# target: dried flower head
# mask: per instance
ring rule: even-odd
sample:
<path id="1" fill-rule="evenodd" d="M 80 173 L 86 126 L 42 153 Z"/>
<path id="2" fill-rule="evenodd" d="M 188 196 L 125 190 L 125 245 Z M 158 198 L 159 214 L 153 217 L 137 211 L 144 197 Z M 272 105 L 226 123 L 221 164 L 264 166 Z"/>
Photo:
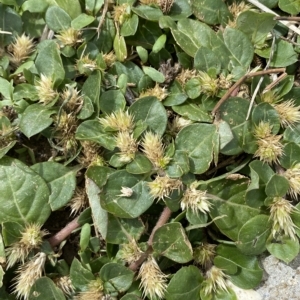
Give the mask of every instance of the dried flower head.
<path id="1" fill-rule="evenodd" d="M 41 103 L 45 105 L 52 104 L 56 103 L 55 102 L 58 98 L 58 92 L 53 89 L 54 83 L 51 77 L 48 77 L 42 74 L 41 73 L 41 77 L 39 81 L 37 82 L 36 87 L 37 92 L 40 100 L 38 101 Z"/>
<path id="2" fill-rule="evenodd" d="M 219 88 L 222 89 L 229 89 L 232 85 L 232 81 L 234 77 L 234 76 L 230 74 L 226 76 L 223 74 L 222 73 L 219 77 L 218 82 Z"/>
<path id="3" fill-rule="evenodd" d="M 193 213 L 198 214 L 200 210 L 200 212 L 205 213 L 209 212 L 210 208 L 212 204 L 208 201 L 209 199 L 206 191 L 202 191 L 197 189 L 198 183 L 194 182 L 191 186 L 187 188 L 183 195 L 183 197 L 181 200 L 181 206 L 182 210 L 189 209 L 191 209 Z"/>
<path id="4" fill-rule="evenodd" d="M 180 190 L 182 186 L 182 182 L 178 179 L 174 179 L 167 177 L 169 176 L 160 177 L 162 176 L 157 176 L 154 181 L 148 183 L 148 185 L 150 189 L 150 193 L 153 197 L 154 198 L 163 199 L 164 201 L 164 198 L 169 196 L 172 191 L 176 190 Z"/>
<path id="5" fill-rule="evenodd" d="M 285 127 L 290 127 L 300 122 L 300 112 L 299 110 L 300 106 L 296 106 L 293 100 L 290 100 L 279 103 L 273 104 L 273 106 L 278 113 L 282 127 L 287 128 Z"/>
<path id="6" fill-rule="evenodd" d="M 114 52 L 112 51 L 106 54 L 103 54 L 103 58 L 108 68 L 112 66 L 117 60 L 117 58 Z"/>
<path id="7" fill-rule="evenodd" d="M 61 100 L 64 105 L 64 109 L 69 113 L 73 112 L 76 114 L 79 112 L 83 104 L 83 98 L 79 91 L 76 88 L 72 87 L 68 87 L 67 89 L 66 87 L 61 95 Z"/>
<path id="8" fill-rule="evenodd" d="M 218 79 L 215 79 L 213 78 L 208 74 L 204 72 L 200 71 L 198 72 L 198 76 L 200 83 L 201 89 L 203 93 L 209 96 L 214 96 L 217 94 L 218 90 Z"/>
<path id="9" fill-rule="evenodd" d="M 131 161 L 135 158 L 135 154 L 137 150 L 138 144 L 136 140 L 133 136 L 133 135 L 126 131 L 120 131 L 115 138 L 116 142 L 116 146 L 120 149 L 119 155 L 122 162 L 129 162 Z"/>
<path id="10" fill-rule="evenodd" d="M 67 113 L 66 111 L 62 110 L 60 115 L 55 116 L 56 130 L 56 135 L 62 138 L 63 139 L 71 139 L 71 137 L 75 135 L 75 132 L 77 128 L 77 120 L 74 114 L 72 113 Z"/>
<path id="11" fill-rule="evenodd" d="M 73 29 L 71 26 L 70 28 L 60 31 L 58 35 L 55 35 L 58 40 L 65 46 L 75 46 L 76 44 L 81 42 L 80 36 L 81 38 L 81 33 L 79 30 Z"/>
<path id="12" fill-rule="evenodd" d="M 147 5 L 152 5 L 150 4 L 157 5 L 158 5 L 158 1 L 160 0 L 140 0 L 140 2 L 139 0 L 140 4 Z"/>
<path id="13" fill-rule="evenodd" d="M 99 69 L 98 65 L 97 64 L 95 60 L 90 59 L 88 55 L 84 55 L 86 56 L 79 57 L 81 58 L 76 61 L 76 69 L 81 73 L 79 74 L 84 74 L 88 75 L 93 71 Z"/>
<path id="14" fill-rule="evenodd" d="M 273 90 L 270 90 L 260 95 L 261 101 L 266 103 L 273 104 L 279 101 L 280 100 Z"/>
<path id="15" fill-rule="evenodd" d="M 268 137 L 272 136 L 272 128 L 273 126 L 269 124 L 271 123 L 261 121 L 254 129 L 254 133 L 253 133 L 255 138 L 258 139 L 264 139 Z"/>
<path id="16" fill-rule="evenodd" d="M 19 270 L 17 271 L 18 275 L 13 279 L 16 281 L 14 285 L 14 293 L 16 293 L 18 298 L 22 298 L 21 297 L 25 300 L 29 299 L 30 290 L 33 285 L 42 275 L 43 270 L 46 259 L 46 254 L 42 252 L 40 252 L 34 256 L 34 258 L 25 264 L 20 266 Z"/>
<path id="17" fill-rule="evenodd" d="M 203 291 L 204 295 L 211 295 L 218 292 L 218 290 L 228 291 L 228 287 L 226 281 L 227 277 L 222 270 L 214 266 L 212 266 L 206 273 L 205 278 L 206 276 L 206 279 L 203 283 Z"/>
<path id="18" fill-rule="evenodd" d="M 77 186 L 75 190 L 74 194 L 68 205 L 70 206 L 71 210 L 71 215 L 76 215 L 81 211 L 85 209 L 88 205 L 88 198 L 84 188 L 80 187 Z"/>
<path id="19" fill-rule="evenodd" d="M 216 245 L 212 244 L 205 243 L 201 243 L 201 245 L 193 249 L 193 253 L 194 261 L 202 266 L 206 269 L 210 266 L 212 265 L 214 257 L 216 256 L 216 252 L 215 251 Z"/>
<path id="20" fill-rule="evenodd" d="M 79 293 L 80 294 L 76 296 L 75 295 L 74 300 L 102 300 L 104 296 L 103 290 L 104 290 L 103 284 L 102 280 L 98 277 L 94 280 L 90 281 L 87 287 L 86 291 Z"/>
<path id="21" fill-rule="evenodd" d="M 148 296 L 151 300 L 154 299 L 164 299 L 164 294 L 166 290 L 167 286 L 167 276 L 163 273 L 162 272 L 159 267 L 153 256 L 150 255 L 147 260 L 143 263 L 139 271 L 138 278 L 142 279 L 141 280 L 140 287 L 142 287 L 144 297 Z"/>
<path id="22" fill-rule="evenodd" d="M 155 97 L 160 101 L 164 100 L 168 95 L 165 88 L 160 87 L 159 84 L 156 84 L 154 88 L 151 88 L 144 91 L 140 94 L 139 98 L 141 98 L 149 96 L 153 96 Z"/>
<path id="23" fill-rule="evenodd" d="M 140 258 L 143 253 L 143 252 L 138 246 L 135 240 L 133 239 L 132 239 L 126 244 L 122 244 L 120 249 L 118 253 L 118 257 L 123 261 L 124 261 L 129 264 L 130 264 L 136 261 Z"/>
<path id="24" fill-rule="evenodd" d="M 270 217 L 269 219 L 272 223 L 272 234 L 275 239 L 279 236 L 282 235 L 287 236 L 293 240 L 296 240 L 296 234 L 295 230 L 296 226 L 293 222 L 291 218 L 291 215 L 295 208 L 289 201 L 281 197 L 275 197 L 271 205 L 270 206 Z"/>
<path id="25" fill-rule="evenodd" d="M 19 241 L 6 248 L 5 250 L 7 258 L 7 268 L 12 267 L 15 263 L 20 262 L 24 263 L 30 252 L 34 249 L 38 249 L 41 245 L 43 241 L 43 237 L 49 233 L 45 230 L 41 230 L 41 226 L 37 224 L 31 223 L 33 224 L 28 224 L 25 228 L 23 232 L 21 232 L 21 237 Z"/>
<path id="26" fill-rule="evenodd" d="M 133 116 L 127 111 L 124 111 L 120 110 L 118 111 L 109 115 L 107 115 L 103 118 L 100 118 L 99 120 L 102 126 L 103 126 L 107 129 L 115 131 L 125 131 L 132 132 L 132 129 L 133 131 L 135 125 L 133 120 Z"/>
<path id="27" fill-rule="evenodd" d="M 174 1 L 175 0 L 159 0 L 158 3 L 159 1 L 159 5 L 163 13 L 167 13 L 165 14 L 169 13 L 173 5 Z"/>
<path id="28" fill-rule="evenodd" d="M 82 148 L 83 148 L 81 152 L 83 154 L 78 159 L 81 165 L 82 165 L 87 167 L 92 165 L 97 166 L 104 166 L 105 162 L 104 158 L 100 155 L 101 147 L 99 144 L 93 142 L 87 141 L 81 141 Z"/>
<path id="29" fill-rule="evenodd" d="M 239 14 L 245 11 L 250 10 L 253 8 L 252 6 L 248 4 L 243 1 L 242 1 L 238 3 L 237 2 L 233 2 L 233 4 L 229 6 L 229 10 L 235 19 L 237 18 Z"/>
<path id="30" fill-rule="evenodd" d="M 181 86 L 185 86 L 186 82 L 191 79 L 196 77 L 196 73 L 197 74 L 195 69 L 191 70 L 187 69 L 182 69 L 180 73 L 177 75 L 176 79 L 180 84 Z"/>
<path id="31" fill-rule="evenodd" d="M 191 120 L 187 119 L 184 118 L 177 115 L 172 121 L 168 123 L 168 127 L 171 135 L 174 136 L 183 128 L 193 123 Z"/>
<path id="32" fill-rule="evenodd" d="M 11 54 L 11 62 L 16 66 L 18 66 L 25 61 L 34 50 L 34 46 L 33 39 L 31 39 L 24 34 L 21 36 L 17 36 L 14 41 L 11 45 L 9 45 L 8 49 Z"/>
<path id="33" fill-rule="evenodd" d="M 277 163 L 279 162 L 279 158 L 283 155 L 283 146 L 280 141 L 280 140 L 282 136 L 280 135 L 272 135 L 263 139 L 257 139 L 256 143 L 258 147 L 254 155 L 254 157 L 258 157 L 261 161 L 271 164 L 272 163 Z"/>
<path id="34" fill-rule="evenodd" d="M 300 163 L 298 163 L 293 166 L 285 171 L 283 174 L 284 177 L 288 180 L 290 187 L 288 193 L 295 199 L 297 199 L 297 197 L 300 193 Z"/>
<path id="35" fill-rule="evenodd" d="M 131 14 L 131 9 L 129 4 L 127 3 L 123 3 L 122 5 L 114 6 L 113 17 L 115 22 L 121 25 L 129 18 L 130 18 Z"/>
<path id="36" fill-rule="evenodd" d="M 71 280 L 69 276 L 63 276 L 56 278 L 53 280 L 57 287 L 61 289 L 65 295 L 69 297 L 70 296 L 75 293 L 75 289 L 73 285 L 72 284 Z"/>
<path id="37" fill-rule="evenodd" d="M 160 168 L 163 169 L 167 166 L 171 159 L 170 157 L 164 156 L 164 145 L 163 145 L 161 137 L 155 133 L 149 131 L 145 133 L 143 140 L 141 144 L 143 148 L 143 151 L 146 156 L 152 163 L 156 168 Z"/>
<path id="38" fill-rule="evenodd" d="M 123 197 L 127 197 L 125 198 L 129 197 L 128 198 L 132 196 L 133 192 L 133 190 L 131 188 L 127 187 L 121 187 L 121 194 L 117 196 Z"/>

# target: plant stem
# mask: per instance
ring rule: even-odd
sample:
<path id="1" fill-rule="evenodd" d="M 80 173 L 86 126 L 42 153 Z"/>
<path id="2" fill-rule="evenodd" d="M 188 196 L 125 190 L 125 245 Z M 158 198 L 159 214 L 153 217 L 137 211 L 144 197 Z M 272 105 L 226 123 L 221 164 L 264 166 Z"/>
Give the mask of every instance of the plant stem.
<path id="1" fill-rule="evenodd" d="M 101 28 L 104 23 L 106 14 L 108 9 L 109 0 L 104 0 L 104 5 L 102 13 L 101 18 L 98 25 L 97 30 L 96 29 L 98 36 L 98 40 L 100 35 L 100 30 Z"/>
<path id="2" fill-rule="evenodd" d="M 58 245 L 69 236 L 72 232 L 74 230 L 80 226 L 80 225 L 78 222 L 78 217 L 77 217 L 69 223 L 62 229 L 53 236 L 50 238 L 48 240 L 52 248 L 53 248 Z"/>

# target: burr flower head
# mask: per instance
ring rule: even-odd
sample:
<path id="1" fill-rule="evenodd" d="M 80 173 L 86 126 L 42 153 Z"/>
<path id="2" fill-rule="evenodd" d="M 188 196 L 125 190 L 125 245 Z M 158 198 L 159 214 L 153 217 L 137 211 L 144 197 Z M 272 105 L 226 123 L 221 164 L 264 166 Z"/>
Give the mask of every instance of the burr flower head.
<path id="1" fill-rule="evenodd" d="M 73 46 L 80 42 L 81 33 L 79 30 L 73 29 L 71 26 L 70 28 L 60 31 L 58 35 L 56 35 L 56 38 L 65 46 Z"/>
<path id="2" fill-rule="evenodd" d="M 54 282 L 58 288 L 60 288 L 66 296 L 70 296 L 75 293 L 75 290 L 73 285 L 72 284 L 71 280 L 69 276 L 63 276 L 54 279 Z"/>
<path id="3" fill-rule="evenodd" d="M 275 197 L 271 205 L 270 206 L 270 218 L 269 218 L 272 222 L 272 234 L 274 238 L 275 238 L 281 235 L 287 236 L 293 240 L 296 240 L 296 234 L 295 229 L 296 225 L 293 222 L 291 218 L 291 214 L 295 209 L 291 203 L 287 200 L 283 198 L 279 197 Z"/>
<path id="4" fill-rule="evenodd" d="M 292 167 L 286 170 L 283 175 L 288 181 L 290 186 L 288 193 L 295 199 L 297 199 L 297 197 L 300 193 L 300 162 Z"/>
<path id="5" fill-rule="evenodd" d="M 157 98 L 160 101 L 164 100 L 168 95 L 168 94 L 165 88 L 160 87 L 157 83 L 154 88 L 151 88 L 144 91 L 140 94 L 139 98 L 142 98 L 148 96 L 153 96 Z"/>
<path id="6" fill-rule="evenodd" d="M 202 266 L 206 269 L 208 268 L 208 266 L 212 265 L 213 260 L 216 254 L 215 249 L 216 245 L 205 243 L 201 243 L 201 245 L 193 249 L 193 256 L 196 263 L 201 265 Z"/>
<path id="7" fill-rule="evenodd" d="M 279 103 L 273 104 L 274 109 L 275 108 L 279 115 L 281 125 L 285 128 L 290 127 L 300 122 L 300 115 L 299 106 L 296 106 L 293 100 L 287 100 L 289 101 L 284 101 Z"/>
<path id="8" fill-rule="evenodd" d="M 201 88 L 203 93 L 208 95 L 209 96 L 214 96 L 217 94 L 218 90 L 218 79 L 215 79 L 206 73 L 201 71 L 199 71 L 197 76 L 199 79 Z"/>
<path id="9" fill-rule="evenodd" d="M 58 97 L 58 92 L 53 89 L 54 83 L 51 77 L 48 77 L 42 74 L 41 73 L 41 77 L 39 81 L 37 82 L 36 87 L 37 92 L 40 100 L 38 101 L 41 103 L 45 105 L 47 105 L 55 101 Z"/>
<path id="10" fill-rule="evenodd" d="M 157 299 L 164 299 L 164 294 L 167 287 L 167 277 L 160 269 L 157 263 L 153 257 L 154 256 L 149 256 L 147 260 L 143 263 L 139 271 L 138 278 L 142 279 L 141 280 L 140 287 L 142 287 L 144 297 L 147 296 L 152 300 Z"/>
<path id="11" fill-rule="evenodd" d="M 118 254 L 118 257 L 127 263 L 130 264 L 136 261 L 140 258 L 143 253 L 139 247 L 134 239 L 131 239 L 128 244 L 123 244 L 122 243 L 121 248 Z"/>
<path id="12" fill-rule="evenodd" d="M 115 138 L 116 142 L 116 146 L 120 149 L 119 156 L 120 154 L 120 160 L 124 162 L 129 162 L 133 160 L 135 156 L 135 154 L 137 150 L 138 144 L 134 137 L 133 138 L 133 134 L 131 134 L 127 131 L 120 131 Z"/>
<path id="13" fill-rule="evenodd" d="M 134 125 L 133 117 L 128 111 L 124 112 L 120 110 L 116 112 L 99 119 L 99 122 L 106 128 L 110 129 L 114 131 L 125 131 L 130 132 L 134 129 L 135 123 Z"/>
<path id="14" fill-rule="evenodd" d="M 206 295 L 210 295 L 213 293 L 217 293 L 218 290 L 221 290 L 228 291 L 228 287 L 226 281 L 227 277 L 222 270 L 214 266 L 212 266 L 206 273 L 206 280 L 204 281 L 203 292 Z"/>

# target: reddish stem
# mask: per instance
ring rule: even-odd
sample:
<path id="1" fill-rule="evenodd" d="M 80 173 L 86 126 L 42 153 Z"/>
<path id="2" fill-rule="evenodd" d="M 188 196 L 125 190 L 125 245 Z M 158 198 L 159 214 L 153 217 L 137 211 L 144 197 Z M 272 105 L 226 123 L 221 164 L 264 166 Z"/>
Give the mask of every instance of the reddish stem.
<path id="1" fill-rule="evenodd" d="M 78 221 L 78 217 L 77 217 L 69 223 L 62 229 L 53 236 L 52 237 L 48 239 L 48 241 L 52 247 L 53 248 L 58 245 L 69 236 L 72 232 L 74 230 L 80 226 L 80 224 L 76 221 Z"/>

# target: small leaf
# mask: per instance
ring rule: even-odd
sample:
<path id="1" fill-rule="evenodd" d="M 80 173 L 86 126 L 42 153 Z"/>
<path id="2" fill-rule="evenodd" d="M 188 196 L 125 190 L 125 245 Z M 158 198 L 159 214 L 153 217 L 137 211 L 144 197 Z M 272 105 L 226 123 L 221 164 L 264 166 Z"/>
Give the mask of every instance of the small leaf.
<path id="1" fill-rule="evenodd" d="M 298 144 L 292 143 L 286 143 L 283 149 L 284 154 L 280 159 L 280 163 L 283 167 L 287 169 L 292 167 L 296 164 L 300 162 L 300 147 Z"/>
<path id="2" fill-rule="evenodd" d="M 143 63 L 146 63 L 148 59 L 148 53 L 146 49 L 140 46 L 138 46 L 137 45 L 136 50 L 140 58 Z"/>
<path id="3" fill-rule="evenodd" d="M 269 181 L 266 186 L 266 195 L 269 197 L 283 197 L 287 192 L 289 188 L 289 181 L 284 177 L 277 174 L 274 174 Z"/>
<path id="4" fill-rule="evenodd" d="M 144 174 L 150 172 L 152 169 L 152 164 L 149 160 L 148 158 L 143 155 L 138 153 L 133 160 L 133 161 L 126 165 L 126 170 L 128 173 L 135 174 Z"/>
<path id="5" fill-rule="evenodd" d="M 154 251 L 170 259 L 179 263 L 187 263 L 193 258 L 193 254 L 192 247 L 187 237 L 181 224 L 176 222 L 172 223 L 166 224 L 157 229 L 155 232 L 153 240 L 153 247 Z"/>
<path id="6" fill-rule="evenodd" d="M 131 8 L 134 13 L 135 13 L 142 18 L 152 21 L 158 21 L 160 17 L 164 16 L 163 15 L 162 11 L 160 9 L 146 5 L 139 5 L 139 6 Z"/>
<path id="7" fill-rule="evenodd" d="M 48 127 L 52 124 L 53 120 L 53 119 L 49 117 L 55 112 L 55 111 L 39 104 L 33 104 L 29 106 L 25 109 L 25 110 L 21 117 L 20 124 L 20 129 L 22 132 L 24 134 L 29 138 L 40 132 Z"/>
<path id="8" fill-rule="evenodd" d="M 95 278 L 92 272 L 83 267 L 82 265 L 77 258 L 73 258 L 73 260 L 70 269 L 70 276 L 72 283 L 73 286 L 80 291 L 85 291 L 87 286 L 91 280 L 95 280 Z"/>
<path id="9" fill-rule="evenodd" d="M 165 47 L 166 39 L 166 35 L 164 34 L 162 35 L 158 38 L 153 46 L 152 50 L 154 53 L 158 53 L 159 51 Z"/>
<path id="10" fill-rule="evenodd" d="M 165 80 L 165 78 L 163 74 L 155 69 L 151 67 L 144 66 L 142 67 L 145 74 L 149 76 L 152 80 L 159 83 L 163 83 Z"/>
<path id="11" fill-rule="evenodd" d="M 65 30 L 71 27 L 71 18 L 66 11 L 65 11 L 59 7 L 55 6 L 50 6 L 47 10 L 45 16 L 45 21 L 49 28 L 55 32 L 59 32 L 60 31 Z"/>
<path id="12" fill-rule="evenodd" d="M 189 159 L 188 155 L 185 151 L 177 150 L 172 158 L 171 162 L 168 165 L 165 171 L 166 171 L 166 174 L 171 178 L 179 178 L 185 174 L 189 172 Z"/>
<path id="13" fill-rule="evenodd" d="M 93 16 L 90 16 L 86 14 L 83 13 L 81 14 L 73 20 L 71 21 L 71 25 L 73 29 L 79 30 L 83 28 L 92 23 L 95 19 Z"/>
<path id="14" fill-rule="evenodd" d="M 80 234 L 80 239 L 79 244 L 81 253 L 82 252 L 84 252 L 88 246 L 90 240 L 91 234 L 91 229 L 90 224 L 86 223 L 82 226 Z"/>
<path id="15" fill-rule="evenodd" d="M 291 0 L 279 0 L 279 1 L 278 5 L 281 10 L 288 13 L 293 15 L 297 15 L 300 11 L 300 5 L 299 1 Z"/>
<path id="16" fill-rule="evenodd" d="M 127 55 L 127 49 L 124 37 L 116 35 L 114 41 L 113 46 L 116 56 L 118 60 L 118 61 L 122 62 L 126 59 Z"/>
<path id="17" fill-rule="evenodd" d="M 124 110 L 125 106 L 126 106 L 126 102 L 125 98 L 121 92 L 122 91 L 116 90 L 112 90 L 102 93 L 102 94 L 100 98 L 100 107 L 102 112 L 106 114 L 109 114 L 120 110 Z"/>
<path id="18" fill-rule="evenodd" d="M 135 14 L 134 13 L 131 17 L 125 20 L 121 27 L 120 34 L 125 37 L 134 35 L 136 32 L 138 27 L 139 19 L 137 15 Z"/>

